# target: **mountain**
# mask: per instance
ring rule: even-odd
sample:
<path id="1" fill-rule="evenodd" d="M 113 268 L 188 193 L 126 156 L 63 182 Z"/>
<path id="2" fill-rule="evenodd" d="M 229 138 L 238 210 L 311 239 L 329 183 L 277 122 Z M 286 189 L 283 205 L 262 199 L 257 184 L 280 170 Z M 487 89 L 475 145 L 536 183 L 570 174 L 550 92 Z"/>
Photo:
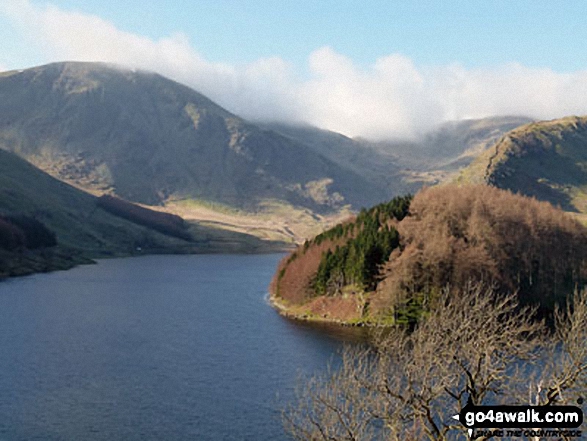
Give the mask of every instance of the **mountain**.
<path id="1" fill-rule="evenodd" d="M 192 89 L 153 73 L 127 70 L 100 63 L 74 63 L 66 62 L 0 74 L 0 145 L 60 179 L 97 194 L 109 193 L 130 201 L 151 205 L 163 205 L 176 201 L 205 201 L 253 211 L 268 201 L 279 201 L 321 213 L 336 211 L 345 206 L 359 207 L 369 205 L 388 197 L 384 186 L 378 186 L 351 169 L 345 168 L 297 141 L 270 130 L 264 130 L 232 114 Z"/>
<path id="2" fill-rule="evenodd" d="M 568 211 L 587 213 L 587 117 L 573 117 L 531 123 L 508 132 L 491 148 L 478 157 L 470 166 L 462 171 L 457 178 L 457 182 L 481 182 L 547 201 Z"/>
<path id="3" fill-rule="evenodd" d="M 18 226 L 23 222 L 15 222 L 21 219 L 39 223 L 55 235 L 57 246 L 14 249 L 0 246 L 0 276 L 24 274 L 37 271 L 66 268 L 85 262 L 90 258 L 120 256 L 153 252 L 202 252 L 267 250 L 270 245 L 250 236 L 186 224 L 178 217 L 153 211 L 127 203 L 122 203 L 124 210 L 118 210 L 117 214 L 105 201 L 71 186 L 52 177 L 12 153 L 0 150 L 0 224 L 5 226 L 7 220 Z M 180 225 L 174 230 L 161 227 L 170 224 Z"/>
<path id="4" fill-rule="evenodd" d="M 420 170 L 444 170 L 453 171 L 466 165 L 482 152 L 493 145 L 503 134 L 515 128 L 533 121 L 529 118 L 518 116 L 502 116 L 479 119 L 469 119 L 458 121 L 447 122 L 425 134 L 422 139 L 410 143 L 392 142 L 385 142 L 374 144 L 381 150 L 393 154 L 401 165 Z"/>
<path id="5" fill-rule="evenodd" d="M 403 181 L 403 169 L 399 166 L 400 161 L 397 156 L 377 148 L 371 143 L 367 141 L 353 139 L 338 133 L 321 129 L 307 125 L 290 125 L 282 123 L 263 123 L 263 127 L 279 133 L 297 142 L 305 144 L 316 153 L 322 155 L 343 168 L 351 170 L 357 174 L 365 177 L 375 187 L 384 186 L 390 195 L 401 194 L 414 190 L 414 186 Z"/>
<path id="6" fill-rule="evenodd" d="M 435 184 L 444 179 L 450 174 L 470 164 L 477 156 L 490 147 L 504 134 L 521 125 L 532 122 L 528 117 L 504 116 L 448 122 L 423 135 L 420 139 L 411 141 L 399 140 L 374 142 L 363 139 L 352 139 L 340 134 L 308 126 L 296 126 L 274 123 L 268 123 L 263 126 L 306 145 L 317 153 L 326 157 L 339 165 L 367 178 L 374 185 L 384 185 L 389 194 L 394 195 L 415 192 L 423 185 Z"/>
<path id="7" fill-rule="evenodd" d="M 0 148 L 15 153 L 56 178 L 95 195 L 107 194 L 182 216 L 186 220 L 217 228 L 254 235 L 264 239 L 299 242 L 338 222 L 345 213 L 386 200 L 394 195 L 415 192 L 423 185 L 435 184 L 460 167 L 499 134 L 524 120 L 511 117 L 447 124 L 416 142 L 374 143 L 311 127 L 295 127 L 282 124 L 252 124 L 230 113 L 196 91 L 154 73 L 134 71 L 100 63 L 56 63 L 25 70 L 0 73 Z"/>

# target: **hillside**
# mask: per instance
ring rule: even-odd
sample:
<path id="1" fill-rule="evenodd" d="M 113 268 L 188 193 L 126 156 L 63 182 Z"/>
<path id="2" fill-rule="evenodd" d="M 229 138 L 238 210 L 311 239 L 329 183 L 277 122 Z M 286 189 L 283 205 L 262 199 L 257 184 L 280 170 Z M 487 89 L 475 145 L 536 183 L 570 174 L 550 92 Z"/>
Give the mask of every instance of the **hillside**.
<path id="1" fill-rule="evenodd" d="M 469 119 L 445 123 L 424 135 L 422 139 L 410 144 L 384 142 L 378 144 L 379 149 L 393 153 L 401 164 L 420 170 L 431 170 L 435 169 L 453 171 L 468 164 L 481 153 L 492 146 L 499 138 L 512 129 L 531 122 L 530 118 L 518 116 L 501 116 L 478 119 Z"/>
<path id="2" fill-rule="evenodd" d="M 281 134 L 307 146 L 315 152 L 327 158 L 342 167 L 365 177 L 375 187 L 384 185 L 389 194 L 402 194 L 415 189 L 414 185 L 404 181 L 404 170 L 400 167 L 401 159 L 394 154 L 386 152 L 363 140 L 350 138 L 341 134 L 310 126 L 290 125 L 279 123 L 266 123 L 261 126 Z"/>
<path id="3" fill-rule="evenodd" d="M 340 166 L 301 143 L 270 130 L 263 130 L 228 112 L 194 90 L 153 73 L 126 70 L 101 63 L 56 63 L 44 66 L 0 74 L 0 145 L 26 159 L 53 176 L 96 194 L 110 193 L 130 201 L 151 205 L 163 205 L 175 202 L 207 202 L 252 211 L 272 200 L 320 213 L 335 212 L 347 205 L 357 208 L 375 203 L 388 197 L 385 189 L 372 183 L 352 170 Z"/>
<path id="4" fill-rule="evenodd" d="M 532 123 L 513 130 L 500 139 L 494 146 L 483 154 L 457 177 L 457 182 L 484 182 L 497 187 L 506 189 L 549 202 L 568 211 L 587 213 L 587 117 L 568 117 L 561 119 Z"/>
<path id="5" fill-rule="evenodd" d="M 129 70 L 101 63 L 65 62 L 0 74 L 0 148 L 13 152 L 60 180 L 98 196 L 106 194 L 149 206 L 213 228 L 254 235 L 263 239 L 299 242 L 338 222 L 348 212 L 386 200 L 394 195 L 417 191 L 421 186 L 438 183 L 467 163 L 497 137 L 528 119 L 512 117 L 491 118 L 446 124 L 415 142 L 398 142 L 375 143 L 309 127 L 298 127 L 270 123 L 252 124 L 227 111 L 194 90 L 153 73 Z"/>
<path id="6" fill-rule="evenodd" d="M 449 285 L 453 290 L 466 289 L 470 283 L 485 283 L 504 293 L 517 293 L 523 305 L 539 305 L 541 313 L 547 315 L 577 286 L 582 287 L 587 281 L 587 229 L 569 215 L 547 203 L 484 185 L 461 186 L 445 185 L 422 190 L 412 198 L 396 198 L 388 203 L 378 205 L 310 240 L 283 259 L 272 281 L 271 290 L 273 303 L 284 314 L 300 318 L 364 324 L 411 323 L 432 307 L 441 291 Z"/>
<path id="7" fill-rule="evenodd" d="M 531 122 L 530 118 L 511 116 L 505 116 L 445 123 L 425 134 L 419 139 L 411 141 L 398 140 L 374 142 L 363 139 L 352 139 L 340 134 L 308 126 L 294 126 L 274 123 L 262 125 L 306 145 L 317 153 L 326 157 L 339 165 L 367 178 L 375 186 L 383 184 L 390 194 L 401 194 L 417 191 L 421 186 L 438 183 L 454 172 L 468 165 L 480 154 L 492 146 L 499 138 L 512 129 Z"/>
<path id="8" fill-rule="evenodd" d="M 251 236 L 227 232 L 195 225 L 186 225 L 182 230 L 182 239 L 156 226 L 169 215 L 134 206 L 134 210 L 140 210 L 141 215 L 130 220 L 124 213 L 112 214 L 112 210 L 106 210 L 97 198 L 56 179 L 41 171 L 22 159 L 8 152 L 0 150 L 0 217 L 27 217 L 42 223 L 56 236 L 57 245 L 32 251 L 26 247 L 22 249 L 0 250 L 0 276 L 64 268 L 87 261 L 91 258 L 128 255 L 153 252 L 225 252 L 265 250 L 271 246 Z"/>

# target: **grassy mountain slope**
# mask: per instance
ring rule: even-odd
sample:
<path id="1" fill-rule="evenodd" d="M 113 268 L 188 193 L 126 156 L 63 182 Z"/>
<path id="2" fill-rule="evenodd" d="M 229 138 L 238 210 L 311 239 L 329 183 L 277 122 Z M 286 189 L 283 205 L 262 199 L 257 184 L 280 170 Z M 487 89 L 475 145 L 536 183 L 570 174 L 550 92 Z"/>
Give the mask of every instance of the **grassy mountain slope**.
<path id="1" fill-rule="evenodd" d="M 485 152 L 457 177 L 458 182 L 484 182 L 497 187 L 507 189 L 550 202 L 568 211 L 587 213 L 587 117 L 568 117 L 561 119 L 532 123 L 513 130 L 505 135 L 490 149 Z"/>
<path id="2" fill-rule="evenodd" d="M 416 191 L 424 184 L 428 185 L 437 183 L 456 171 L 470 164 L 477 156 L 490 147 L 506 132 L 531 121 L 526 117 L 505 116 L 446 123 L 424 135 L 421 139 L 413 141 L 392 141 L 372 142 L 362 139 L 352 139 L 339 134 L 307 126 L 293 126 L 271 123 L 264 126 L 307 145 L 316 152 L 370 180 L 375 185 L 384 185 L 390 194 L 402 194 Z"/>
<path id="3" fill-rule="evenodd" d="M 331 212 L 349 204 L 356 207 L 371 204 L 387 196 L 381 187 L 376 187 L 352 170 L 345 169 L 294 140 L 269 130 L 263 130 L 228 112 L 193 90 L 156 74 L 125 70 L 98 63 L 57 63 L 21 71 L 6 72 L 0 75 L 0 141 L 5 148 L 20 155 L 54 176 L 95 193 L 109 192 L 131 201 L 153 205 L 182 200 L 206 201 L 251 210 L 265 202 L 275 200 L 321 212 Z"/>
<path id="4" fill-rule="evenodd" d="M 152 252 L 194 252 L 249 251 L 266 249 L 269 245 L 248 235 L 220 231 L 195 225 L 187 226 L 184 234 L 191 236 L 192 240 L 183 240 L 113 214 L 101 207 L 97 198 L 52 177 L 12 153 L 0 150 L 0 216 L 26 215 L 38 220 L 57 235 L 57 249 L 36 253 L 0 253 L 0 274 L 17 274 L 35 271 L 68 267 L 91 258 Z M 143 214 L 150 212 L 143 209 Z"/>
<path id="5" fill-rule="evenodd" d="M 279 123 L 268 123 L 263 126 L 306 145 L 316 152 L 343 167 L 365 177 L 375 187 L 384 185 L 389 194 L 401 194 L 414 189 L 412 186 L 403 181 L 402 169 L 398 166 L 399 161 L 396 156 L 376 148 L 368 142 L 352 139 L 341 134 L 308 126 L 298 126 Z"/>
<path id="6" fill-rule="evenodd" d="M 530 118 L 514 116 L 503 116 L 501 117 L 491 117 L 480 119 L 471 119 L 446 123 L 426 135 L 424 139 L 412 153 L 416 160 L 429 168 L 433 167 L 448 170 L 453 170 L 465 166 L 481 153 L 492 146 L 503 134 L 517 127 L 531 122 Z"/>

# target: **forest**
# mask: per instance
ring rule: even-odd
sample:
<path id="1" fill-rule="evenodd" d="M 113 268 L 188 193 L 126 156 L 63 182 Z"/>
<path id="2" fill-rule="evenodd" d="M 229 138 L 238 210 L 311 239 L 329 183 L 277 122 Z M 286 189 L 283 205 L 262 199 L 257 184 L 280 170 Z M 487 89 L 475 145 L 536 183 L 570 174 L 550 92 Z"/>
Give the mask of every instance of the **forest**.
<path id="1" fill-rule="evenodd" d="M 8 251 L 12 251 L 20 249 L 35 249 L 47 247 L 52 247 L 57 245 L 57 239 L 55 233 L 48 229 L 43 223 L 32 217 L 24 215 L 16 215 L 12 216 L 0 216 L 0 248 Z"/>
<path id="2" fill-rule="evenodd" d="M 410 204 L 411 196 L 394 198 L 391 202 L 378 205 L 370 210 L 362 210 L 354 222 L 338 226 L 316 237 L 315 243 L 343 238 L 348 239 L 345 244 L 327 250 L 321 259 L 312 287 L 317 295 L 332 295 L 340 292 L 343 286 L 354 285 L 363 290 L 371 290 L 376 286 L 379 267 L 399 244 L 399 234 L 392 224 L 394 220 L 399 221 L 405 217 Z"/>
<path id="3" fill-rule="evenodd" d="M 167 235 L 190 241 L 192 238 L 187 229 L 187 225 L 181 217 L 176 215 L 151 210 L 110 195 L 103 195 L 97 199 L 97 205 L 101 208 L 115 215 L 123 218 L 135 223 L 146 226 Z"/>
<path id="4" fill-rule="evenodd" d="M 587 279 L 587 229 L 573 217 L 548 203 L 484 185 L 461 186 L 445 185 L 422 190 L 413 197 L 405 196 L 360 212 L 356 217 L 338 225 L 304 244 L 283 260 L 272 283 L 272 294 L 291 305 L 307 304 L 316 298 L 356 295 L 363 301 L 362 313 L 388 321 L 412 321 L 433 307 L 443 289 L 463 290 L 472 284 L 481 283 L 493 287 L 497 293 L 517 293 L 521 305 L 538 305 L 540 314 L 548 314 L 576 288 L 581 289 Z"/>

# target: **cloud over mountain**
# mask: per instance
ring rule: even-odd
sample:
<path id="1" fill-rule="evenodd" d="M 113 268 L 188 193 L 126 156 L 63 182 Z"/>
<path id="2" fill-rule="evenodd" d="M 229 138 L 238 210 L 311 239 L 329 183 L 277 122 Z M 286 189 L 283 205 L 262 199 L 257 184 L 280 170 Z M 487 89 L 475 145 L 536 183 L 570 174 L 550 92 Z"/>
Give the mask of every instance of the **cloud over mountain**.
<path id="1" fill-rule="evenodd" d="M 0 13 L 9 17 L 23 37 L 38 44 L 47 62 L 59 60 L 104 61 L 157 72 L 194 88 L 230 110 L 248 119 L 305 122 L 349 135 L 375 138 L 412 137 L 446 120 L 510 114 L 521 114 L 542 119 L 554 118 L 566 115 L 587 113 L 587 70 L 570 73 L 559 73 L 549 68 L 531 68 L 516 63 L 487 68 L 468 69 L 458 64 L 442 66 L 417 66 L 406 56 L 395 54 L 379 58 L 371 66 L 361 67 L 345 56 L 326 46 L 313 51 L 308 58 L 308 75 L 301 77 L 288 62 L 278 56 L 239 66 L 208 61 L 197 52 L 197 42 L 190 42 L 185 34 L 179 33 L 155 40 L 119 29 L 112 23 L 94 15 L 68 11 L 52 6 L 40 6 L 27 0 L 5 0 L 0 7 Z"/>

